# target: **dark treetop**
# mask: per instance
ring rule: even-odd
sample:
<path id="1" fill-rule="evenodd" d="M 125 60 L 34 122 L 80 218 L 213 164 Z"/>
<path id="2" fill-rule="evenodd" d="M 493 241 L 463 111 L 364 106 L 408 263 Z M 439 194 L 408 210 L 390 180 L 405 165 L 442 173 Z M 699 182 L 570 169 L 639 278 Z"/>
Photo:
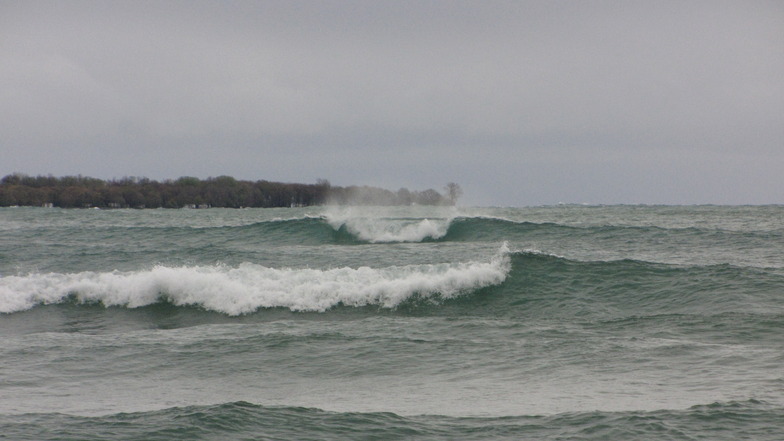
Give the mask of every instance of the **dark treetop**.
<path id="1" fill-rule="evenodd" d="M 54 177 L 50 175 L 33 177 L 17 173 L 3 177 L 0 181 L 0 206 L 48 206 L 68 208 L 140 208 L 273 207 L 322 205 L 327 203 L 365 205 L 453 205 L 461 192 L 458 184 L 448 183 L 445 196 L 433 189 L 414 191 L 403 188 L 395 192 L 375 187 L 362 186 L 334 187 L 326 180 L 321 179 L 315 184 L 282 183 L 263 180 L 251 181 L 237 180 L 229 176 L 221 176 L 204 180 L 193 177 L 186 177 L 160 182 L 146 178 L 130 177 L 108 181 L 80 176 Z"/>

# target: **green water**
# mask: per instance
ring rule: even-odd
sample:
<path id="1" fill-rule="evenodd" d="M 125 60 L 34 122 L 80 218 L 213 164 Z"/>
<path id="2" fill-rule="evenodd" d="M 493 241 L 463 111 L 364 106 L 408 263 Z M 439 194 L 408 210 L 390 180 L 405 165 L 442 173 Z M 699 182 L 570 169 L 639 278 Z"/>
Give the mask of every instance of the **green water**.
<path id="1" fill-rule="evenodd" d="M 71 210 L 28 208 L 0 208 L 0 437 L 20 439 L 781 439 L 784 407 L 784 207 L 557 206 L 529 208 L 318 208 L 219 210 Z"/>

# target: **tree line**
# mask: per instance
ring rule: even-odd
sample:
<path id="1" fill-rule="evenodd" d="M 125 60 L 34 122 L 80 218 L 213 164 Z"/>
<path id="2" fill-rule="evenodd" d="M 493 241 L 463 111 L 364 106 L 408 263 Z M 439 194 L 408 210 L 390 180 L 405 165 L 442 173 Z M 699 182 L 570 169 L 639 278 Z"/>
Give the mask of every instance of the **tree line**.
<path id="1" fill-rule="evenodd" d="M 361 186 L 332 186 L 328 180 L 320 179 L 314 184 L 285 183 L 262 180 L 254 181 L 238 180 L 227 175 L 203 180 L 193 177 L 181 177 L 175 180 L 157 181 L 142 177 L 127 177 L 108 181 L 82 176 L 32 176 L 16 173 L 3 177 L 0 181 L 0 206 L 46 206 L 68 208 L 195 208 L 220 207 L 232 208 L 251 207 L 284 207 L 322 205 L 330 203 L 348 205 L 453 205 L 461 194 L 460 187 L 453 183 L 448 184 L 443 195 L 435 190 L 413 191 L 403 188 L 396 192 L 375 187 Z"/>

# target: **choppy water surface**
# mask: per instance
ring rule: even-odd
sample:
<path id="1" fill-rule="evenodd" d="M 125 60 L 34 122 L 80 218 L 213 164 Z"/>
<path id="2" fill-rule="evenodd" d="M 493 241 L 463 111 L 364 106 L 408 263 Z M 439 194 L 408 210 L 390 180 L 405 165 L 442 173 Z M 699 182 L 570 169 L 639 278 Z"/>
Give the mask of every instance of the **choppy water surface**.
<path id="1" fill-rule="evenodd" d="M 780 439 L 784 423 L 784 207 L 561 206 L 532 208 L 313 208 L 221 210 L 71 210 L 28 208 L 0 208 L 0 432 L 9 439 L 653 439 Z"/>

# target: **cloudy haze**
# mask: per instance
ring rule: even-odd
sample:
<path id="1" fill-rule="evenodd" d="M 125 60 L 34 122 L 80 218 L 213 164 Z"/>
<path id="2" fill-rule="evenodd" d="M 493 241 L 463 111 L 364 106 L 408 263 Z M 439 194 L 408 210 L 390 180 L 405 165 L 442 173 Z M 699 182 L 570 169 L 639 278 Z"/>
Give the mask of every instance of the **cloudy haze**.
<path id="1" fill-rule="evenodd" d="M 0 1 L 0 173 L 83 175 L 107 179 L 138 175 L 156 179 L 229 175 L 241 179 L 312 183 L 322 177 L 337 185 L 364 184 L 388 188 L 441 189 L 449 180 L 461 183 L 467 205 L 528 205 L 566 203 L 784 203 L 784 1 L 603 2 L 551 1 L 312 1 L 182 1 Z"/>

